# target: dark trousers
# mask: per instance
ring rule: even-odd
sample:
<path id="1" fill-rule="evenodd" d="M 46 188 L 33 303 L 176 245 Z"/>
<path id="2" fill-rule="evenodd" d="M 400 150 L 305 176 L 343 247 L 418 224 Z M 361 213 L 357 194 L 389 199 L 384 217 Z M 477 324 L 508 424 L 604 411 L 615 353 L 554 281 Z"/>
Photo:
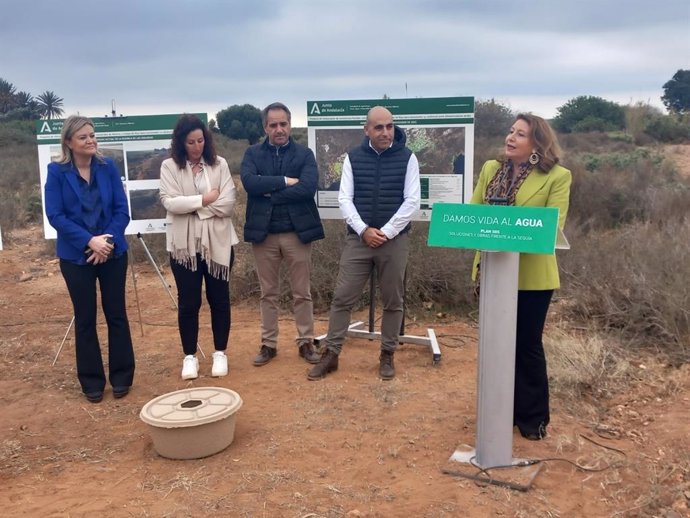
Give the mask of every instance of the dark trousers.
<path id="1" fill-rule="evenodd" d="M 222 351 L 226 350 L 230 331 L 231 317 L 229 281 L 212 277 L 209 272 L 207 263 L 197 254 L 197 266 L 196 271 L 192 271 L 176 261 L 171 257 L 170 262 L 172 272 L 175 279 L 178 293 L 178 326 L 183 349 L 185 355 L 191 355 L 196 354 L 197 349 L 199 325 L 199 312 L 201 305 L 201 296 L 202 282 L 206 282 L 206 298 L 210 307 L 211 315 L 211 325 L 215 350 Z M 234 262 L 234 249 L 231 253 L 230 270 Z"/>
<path id="2" fill-rule="evenodd" d="M 60 269 L 65 280 L 74 310 L 75 324 L 75 344 L 78 379 L 84 392 L 103 391 L 106 381 L 100 346 L 96 327 L 97 321 L 96 280 L 99 284 L 101 293 L 101 302 L 108 329 L 109 375 L 110 384 L 114 387 L 131 387 L 135 368 L 135 361 L 125 302 L 125 288 L 128 258 L 126 253 L 97 265 L 79 265 L 60 259 Z"/>
<path id="3" fill-rule="evenodd" d="M 547 313 L 553 290 L 533 291 L 520 290 L 518 296 L 516 346 L 515 387 L 514 400 L 514 423 L 524 434 L 538 433 L 540 425 L 547 426 L 550 420 L 549 407 L 549 393 L 546 362 L 542 340 L 542 336 Z"/>

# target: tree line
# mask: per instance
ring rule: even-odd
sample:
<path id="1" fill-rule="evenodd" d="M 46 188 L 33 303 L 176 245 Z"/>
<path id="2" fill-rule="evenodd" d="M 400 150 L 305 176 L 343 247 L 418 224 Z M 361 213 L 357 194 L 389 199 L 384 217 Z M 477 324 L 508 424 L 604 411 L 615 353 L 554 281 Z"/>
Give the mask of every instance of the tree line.
<path id="1" fill-rule="evenodd" d="M 573 98 L 557 109 L 558 115 L 551 121 L 556 130 L 563 133 L 600 131 L 605 132 L 623 130 L 627 127 L 635 126 L 637 132 L 662 141 L 670 141 L 690 138 L 690 70 L 679 69 L 670 80 L 663 85 L 662 101 L 672 116 L 667 117 L 659 110 L 647 104 L 641 103 L 628 107 L 594 96 L 580 96 Z M 39 118 L 56 118 L 63 114 L 63 99 L 48 89 L 35 97 L 24 91 L 20 91 L 10 82 L 0 78 L 0 119 L 13 120 L 31 120 Z M 235 140 L 246 140 L 251 144 L 258 142 L 264 135 L 260 109 L 250 104 L 230 106 L 218 112 L 215 120 L 210 121 L 211 129 Z M 492 101 L 477 101 L 475 108 L 475 119 L 483 124 L 476 124 L 476 131 L 490 135 L 496 128 L 503 132 L 514 115 L 509 108 Z"/>
<path id="2" fill-rule="evenodd" d="M 57 118 L 63 115 L 63 99 L 50 90 L 46 90 L 35 97 L 27 91 L 19 91 L 14 84 L 0 77 L 0 120 L 33 120 L 41 118 L 48 119 Z"/>
<path id="3" fill-rule="evenodd" d="M 573 98 L 557 109 L 558 115 L 551 121 L 556 130 L 562 133 L 601 131 L 605 132 L 622 131 L 628 129 L 634 130 L 634 140 L 644 140 L 644 136 L 661 141 L 671 141 L 690 139 L 690 69 L 676 71 L 672 78 L 663 85 L 662 101 L 671 115 L 666 117 L 660 110 L 645 103 L 626 106 L 594 96 L 580 96 Z M 212 129 L 232 139 L 246 140 L 251 144 L 258 142 L 264 135 L 260 109 L 249 104 L 231 106 L 218 112 L 216 120 L 211 122 Z M 477 136 L 502 136 L 514 118 L 514 113 L 507 107 L 492 99 L 487 101 L 478 100 L 475 104 L 475 131 Z M 390 98 L 384 94 L 383 99 Z"/>

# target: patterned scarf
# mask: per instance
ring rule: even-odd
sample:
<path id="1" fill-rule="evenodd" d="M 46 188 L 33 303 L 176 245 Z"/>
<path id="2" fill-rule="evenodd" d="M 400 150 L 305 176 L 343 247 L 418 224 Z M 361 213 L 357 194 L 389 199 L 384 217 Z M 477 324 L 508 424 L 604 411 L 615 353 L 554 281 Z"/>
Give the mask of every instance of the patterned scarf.
<path id="1" fill-rule="evenodd" d="M 532 170 L 533 166 L 527 162 L 519 164 L 517 174 L 514 174 L 514 167 L 512 161 L 506 160 L 490 181 L 486 189 L 484 200 L 486 204 L 499 205 L 515 205 L 515 197 L 521 185 Z M 481 265 L 480 261 L 477 265 L 475 281 L 474 296 L 479 297 L 481 277 Z"/>
<path id="2" fill-rule="evenodd" d="M 532 170 L 533 166 L 527 162 L 519 164 L 517 174 L 514 174 L 514 167 L 512 161 L 506 160 L 501 167 L 493 177 L 487 186 L 484 200 L 486 204 L 503 205 L 515 205 L 515 197 L 522 183 Z"/>

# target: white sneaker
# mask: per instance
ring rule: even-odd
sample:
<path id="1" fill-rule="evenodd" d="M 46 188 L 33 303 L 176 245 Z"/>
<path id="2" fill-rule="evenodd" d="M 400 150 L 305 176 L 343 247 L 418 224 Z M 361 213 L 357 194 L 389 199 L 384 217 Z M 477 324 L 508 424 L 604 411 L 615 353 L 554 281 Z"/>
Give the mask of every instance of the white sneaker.
<path id="1" fill-rule="evenodd" d="M 198 359 L 193 355 L 186 355 L 183 361 L 183 366 L 181 376 L 183 380 L 196 379 L 198 376 Z"/>
<path id="2" fill-rule="evenodd" d="M 227 357 L 223 351 L 215 351 L 212 356 L 213 357 L 212 374 L 213 377 L 220 377 L 228 375 L 228 368 Z"/>

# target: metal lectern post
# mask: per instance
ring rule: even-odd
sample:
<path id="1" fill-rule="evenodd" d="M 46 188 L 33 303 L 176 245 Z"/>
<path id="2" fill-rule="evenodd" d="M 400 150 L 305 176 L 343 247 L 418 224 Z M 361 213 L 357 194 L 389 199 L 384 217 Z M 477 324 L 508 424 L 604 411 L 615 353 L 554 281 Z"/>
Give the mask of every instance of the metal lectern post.
<path id="1" fill-rule="evenodd" d="M 476 463 L 482 467 L 509 465 L 513 462 L 512 450 L 514 385 L 515 371 L 515 339 L 516 335 L 519 252 L 485 252 L 481 252 L 481 266 L 478 374 Z"/>

